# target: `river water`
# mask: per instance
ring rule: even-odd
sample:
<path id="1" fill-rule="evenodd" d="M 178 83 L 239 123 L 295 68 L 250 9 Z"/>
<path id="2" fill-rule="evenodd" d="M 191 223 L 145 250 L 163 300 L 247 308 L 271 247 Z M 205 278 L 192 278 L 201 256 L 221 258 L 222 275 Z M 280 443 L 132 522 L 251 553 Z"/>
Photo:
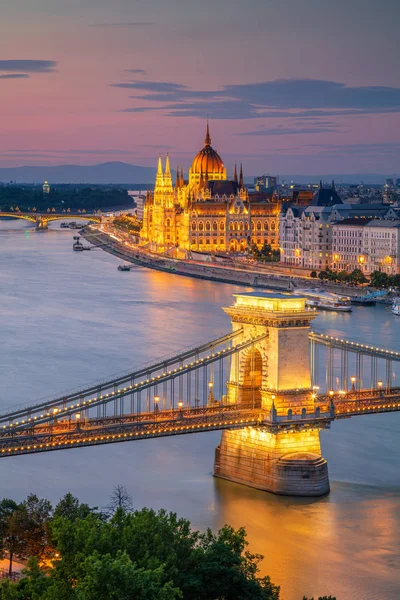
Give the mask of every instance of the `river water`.
<path id="1" fill-rule="evenodd" d="M 246 527 L 251 550 L 265 555 L 261 570 L 282 586 L 282 600 L 300 600 L 305 595 L 333 594 L 340 600 L 398 600 L 400 596 L 400 442 L 400 414 L 385 414 L 335 422 L 330 431 L 321 433 L 323 454 L 328 460 L 332 493 L 323 499 L 296 499 L 276 496 L 212 478 L 213 456 L 221 434 L 215 432 L 0 459 L 0 495 L 22 500 L 31 491 L 54 502 L 69 491 L 91 505 L 105 506 L 114 485 L 124 484 L 133 496 L 135 506 L 163 507 L 191 520 L 195 527 L 217 529 L 225 523 Z M 37 232 L 23 221 L 0 222 L 0 330 L 1 350 L 0 373 L 0 410 L 35 402 L 132 368 L 212 338 L 230 329 L 229 319 L 220 308 L 229 304 L 236 286 L 191 279 L 138 268 L 126 273 L 117 271 L 118 259 L 97 249 L 82 253 L 72 253 L 72 231 L 59 230 L 56 224 L 48 232 Z M 314 327 L 400 351 L 400 321 L 383 307 L 358 307 L 350 314 L 319 313 Z"/>

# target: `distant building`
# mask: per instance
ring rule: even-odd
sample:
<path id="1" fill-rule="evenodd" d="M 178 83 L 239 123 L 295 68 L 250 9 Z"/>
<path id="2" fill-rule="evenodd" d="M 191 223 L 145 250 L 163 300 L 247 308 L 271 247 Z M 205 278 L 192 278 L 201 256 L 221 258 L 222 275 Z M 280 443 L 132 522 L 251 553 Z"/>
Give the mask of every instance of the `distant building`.
<path id="1" fill-rule="evenodd" d="M 51 189 L 49 184 L 47 180 L 46 180 L 43 185 L 42 188 L 44 194 L 49 194 Z"/>
<path id="2" fill-rule="evenodd" d="M 138 218 L 138 219 L 143 220 L 144 208 L 145 199 L 146 197 L 141 191 L 137 190 L 128 190 L 128 194 L 136 204 L 135 213 Z"/>
<path id="3" fill-rule="evenodd" d="M 277 176 L 264 175 L 259 177 L 254 178 L 254 186 L 256 191 L 274 190 L 277 186 Z"/>
<path id="4" fill-rule="evenodd" d="M 209 252 L 243 252 L 255 243 L 260 249 L 266 241 L 274 248 L 278 248 L 279 236 L 278 231 L 280 206 L 278 202 L 271 201 L 272 194 L 260 192 L 253 195 L 247 192 L 241 167 L 239 177 L 235 166 L 233 178 L 229 179 L 223 160 L 211 145 L 210 131 L 207 124 L 204 146 L 196 155 L 189 170 L 188 179 L 184 179 L 183 169 L 177 169 L 176 185 L 172 183 L 170 165 L 168 155 L 164 169 L 160 156 L 159 160 L 154 191 L 147 193 L 144 211 L 143 224 L 140 235 L 141 243 L 154 251 L 162 253 L 167 252 L 186 256 L 192 251 Z"/>
<path id="5" fill-rule="evenodd" d="M 332 248 L 332 233 L 334 224 L 348 218 L 367 219 L 395 219 L 399 217 L 393 208 L 383 204 L 344 204 L 337 192 L 332 181 L 332 186 L 326 188 L 321 184 L 311 203 L 307 207 L 297 205 L 293 203 L 282 203 L 279 228 L 280 236 L 281 263 L 288 265 L 293 265 L 319 271 L 328 268 L 338 268 L 338 260 L 333 258 L 334 252 Z"/>
<path id="6" fill-rule="evenodd" d="M 352 217 L 332 225 L 332 247 L 333 269 L 351 271 L 357 268 L 362 270 L 367 275 L 376 270 L 384 272 L 391 275 L 400 273 L 400 220 L 365 218 L 356 218 Z"/>

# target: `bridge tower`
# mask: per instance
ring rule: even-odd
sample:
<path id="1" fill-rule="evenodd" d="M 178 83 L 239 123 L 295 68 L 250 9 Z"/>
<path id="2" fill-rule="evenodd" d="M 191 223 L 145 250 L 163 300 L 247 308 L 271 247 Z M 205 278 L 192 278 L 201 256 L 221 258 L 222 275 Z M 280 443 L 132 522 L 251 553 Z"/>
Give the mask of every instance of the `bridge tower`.
<path id="1" fill-rule="evenodd" d="M 214 474 L 219 477 L 260 489 L 280 494 L 306 496 L 322 495 L 329 491 L 327 463 L 321 456 L 319 433 L 323 425 L 318 423 L 311 380 L 309 349 L 309 329 L 316 312 L 306 308 L 304 297 L 274 293 L 253 292 L 235 294 L 235 304 L 223 310 L 231 317 L 233 330 L 242 332 L 243 340 L 257 337 L 258 341 L 232 359 L 230 379 L 227 385 L 227 402 L 241 408 L 260 409 L 260 426 L 224 431 L 219 445 L 216 450 Z"/>

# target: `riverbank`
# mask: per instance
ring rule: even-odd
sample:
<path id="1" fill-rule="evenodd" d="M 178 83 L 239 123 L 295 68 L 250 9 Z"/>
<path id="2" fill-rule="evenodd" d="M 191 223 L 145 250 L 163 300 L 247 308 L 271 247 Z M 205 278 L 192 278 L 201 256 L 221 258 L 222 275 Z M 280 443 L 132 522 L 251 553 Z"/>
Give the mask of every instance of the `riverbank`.
<path id="1" fill-rule="evenodd" d="M 326 291 L 351 297 L 367 293 L 374 289 L 357 286 L 350 286 L 324 281 L 297 274 L 273 273 L 281 267 L 277 265 L 257 265 L 235 261 L 226 261 L 226 263 L 195 260 L 182 260 L 165 256 L 161 256 L 134 245 L 126 233 L 115 230 L 99 230 L 98 226 L 92 224 L 81 232 L 82 237 L 95 246 L 130 263 L 156 270 L 188 277 L 256 288 L 284 291 L 294 291 L 298 288 L 322 288 Z M 389 293 L 387 298 L 378 299 L 378 302 L 385 303 L 391 302 Z"/>
<path id="2" fill-rule="evenodd" d="M 202 263 L 195 261 L 186 261 L 153 254 L 133 245 L 123 238 L 119 239 L 110 234 L 93 227 L 89 227 L 80 233 L 90 243 L 130 263 L 165 272 L 189 277 L 250 287 L 274 289 L 282 291 L 293 291 L 294 287 L 291 278 L 286 276 L 278 276 L 254 269 L 249 270 L 249 266 L 245 265 L 241 268 L 212 263 Z"/>

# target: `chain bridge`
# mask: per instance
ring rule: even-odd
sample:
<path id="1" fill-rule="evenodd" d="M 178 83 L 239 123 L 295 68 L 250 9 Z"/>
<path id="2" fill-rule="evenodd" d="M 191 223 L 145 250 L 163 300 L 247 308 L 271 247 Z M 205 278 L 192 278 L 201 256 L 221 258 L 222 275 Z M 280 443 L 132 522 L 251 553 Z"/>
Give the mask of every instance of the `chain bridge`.
<path id="1" fill-rule="evenodd" d="M 48 223 L 55 220 L 82 220 L 86 222 L 89 221 L 99 223 L 101 222 L 101 215 L 90 213 L 74 213 L 70 212 L 58 213 L 50 211 L 46 212 L 38 212 L 32 211 L 28 212 L 16 211 L 12 211 L 8 212 L 0 211 L 0 218 L 11 218 L 22 219 L 33 223 L 36 225 L 36 229 L 43 230 L 48 229 Z"/>
<path id="2" fill-rule="evenodd" d="M 319 496 L 330 491 L 327 464 L 321 453 L 319 434 L 336 420 L 355 416 L 400 410 L 400 388 L 395 385 L 400 356 L 398 352 L 313 331 L 310 327 L 316 311 L 306 308 L 304 297 L 254 292 L 234 294 L 234 303 L 223 310 L 231 317 L 232 331 L 218 338 L 141 368 L 51 400 L 16 409 L 0 416 L 0 457 L 4 457 L 158 437 L 222 430 L 221 441 L 215 452 L 214 475 L 278 494 Z"/>

